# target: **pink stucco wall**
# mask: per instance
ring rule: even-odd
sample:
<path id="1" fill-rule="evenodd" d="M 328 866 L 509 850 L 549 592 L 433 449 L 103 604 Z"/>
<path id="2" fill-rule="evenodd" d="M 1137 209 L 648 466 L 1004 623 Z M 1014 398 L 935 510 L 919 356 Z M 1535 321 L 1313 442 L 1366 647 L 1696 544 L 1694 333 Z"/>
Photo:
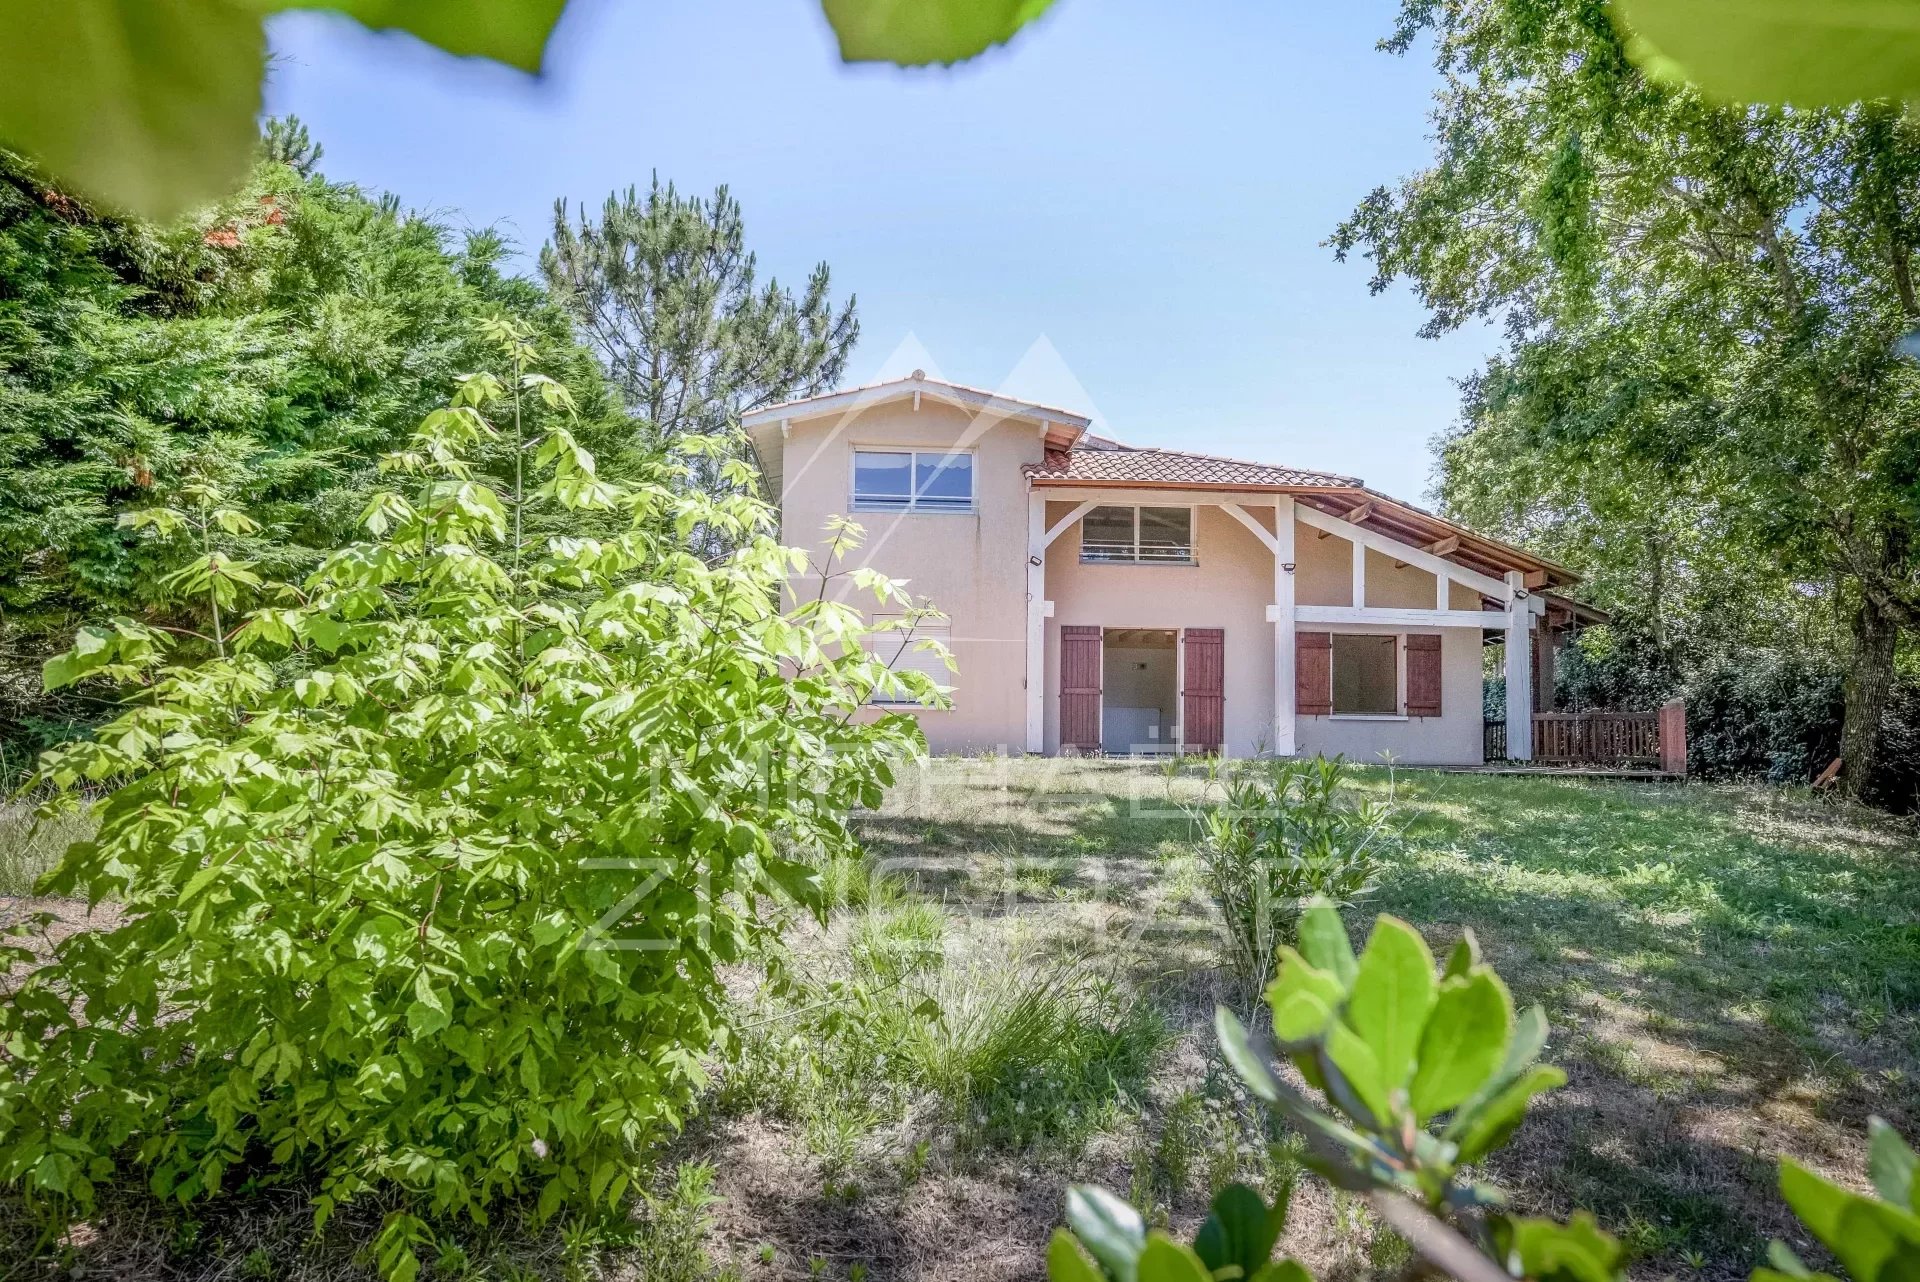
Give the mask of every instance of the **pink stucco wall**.
<path id="1" fill-rule="evenodd" d="M 866 543 L 838 566 L 871 565 L 948 612 L 959 673 L 947 679 L 955 688 L 951 711 L 916 711 L 934 752 L 1023 751 L 1025 741 L 1028 489 L 1020 467 L 1041 458 L 1041 430 L 1031 422 L 984 420 L 952 406 L 903 399 L 843 415 L 796 420 L 781 443 L 782 540 L 822 556 L 828 518 L 846 513 L 866 528 Z M 1046 552 L 1046 594 L 1056 607 L 1045 628 L 1044 745 L 1057 752 L 1059 631 L 1063 623 L 1132 628 L 1218 627 L 1225 632 L 1225 731 L 1227 752 L 1240 756 L 1263 749 L 1271 739 L 1274 628 L 1265 615 L 1273 593 L 1273 560 L 1255 536 L 1214 505 L 1195 508 L 1196 563 L 1192 566 L 1081 564 L 1079 527 L 1069 528 Z M 1384 748 L 1410 764 L 1473 763 L 1481 756 L 1481 638 L 1475 629 L 1435 629 L 1443 634 L 1443 716 L 1416 720 L 1300 718 L 1296 729 L 1299 749 L 1371 760 Z M 851 453 L 855 446 L 963 449 L 975 452 L 976 510 L 969 513 L 864 513 L 851 511 Z M 1351 544 L 1296 523 L 1296 594 L 1303 605 L 1351 605 Z M 1370 551 L 1367 563 L 1367 605 L 1430 608 L 1434 603 L 1433 576 Z M 1271 529 L 1271 496 L 1239 496 L 1251 515 Z M 1452 608 L 1476 608 L 1474 593 L 1454 585 Z M 1117 502 L 1156 503 L 1151 491 L 1115 492 Z M 1072 510 L 1073 502 L 1048 502 L 1049 526 Z M 1341 624 L 1335 631 L 1393 631 Z M 842 595 L 857 599 L 842 580 Z"/>
<path id="2" fill-rule="evenodd" d="M 934 752 L 1023 751 L 1025 730 L 1024 677 L 1026 622 L 1027 494 L 1022 465 L 1042 459 L 1040 430 L 1032 422 L 990 421 L 928 399 L 916 411 L 909 399 L 870 407 L 857 414 L 795 421 L 783 448 L 782 542 L 822 555 L 827 541 L 823 527 L 831 515 L 846 514 L 866 529 L 866 543 L 840 566 L 869 565 L 890 577 L 906 579 L 913 595 L 929 599 L 951 617 L 951 644 L 960 672 L 945 679 L 955 687 L 952 710 L 915 710 Z M 967 448 L 975 453 L 976 511 L 969 513 L 879 513 L 850 511 L 852 450 L 856 447 Z"/>

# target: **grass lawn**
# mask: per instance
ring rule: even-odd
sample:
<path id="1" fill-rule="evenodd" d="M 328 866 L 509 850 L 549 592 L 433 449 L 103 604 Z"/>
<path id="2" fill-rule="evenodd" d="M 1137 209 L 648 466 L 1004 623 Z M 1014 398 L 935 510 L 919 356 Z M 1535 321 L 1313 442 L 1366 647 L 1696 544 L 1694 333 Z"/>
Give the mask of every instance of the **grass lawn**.
<path id="1" fill-rule="evenodd" d="M 670 1153 L 632 1239 L 595 1248 L 596 1275 L 673 1282 L 701 1279 L 1034 1279 L 1069 1182 L 1100 1181 L 1184 1231 L 1196 1224 L 1212 1187 L 1235 1178 L 1274 1187 L 1298 1179 L 1287 1246 L 1327 1279 L 1387 1271 L 1406 1251 L 1358 1202 L 1301 1173 L 1298 1144 L 1254 1108 L 1214 1052 L 1210 1014 L 1228 992 L 1191 847 L 1160 770 L 1121 762 L 943 760 L 911 773 L 861 825 L 869 860 L 825 870 L 837 906 L 826 924 L 798 924 L 778 983 L 744 970 L 735 976 L 738 1047 L 721 1057 L 704 1111 Z M 1349 918 L 1358 929 L 1378 910 L 1406 917 L 1440 950 L 1470 926 L 1521 1004 L 1543 1003 L 1555 1028 L 1546 1058 L 1568 1069 L 1571 1084 L 1546 1099 L 1488 1172 L 1524 1211 L 1559 1214 L 1584 1205 L 1631 1245 L 1636 1277 L 1743 1279 L 1773 1235 L 1807 1244 L 1772 1192 L 1778 1154 L 1864 1188 L 1866 1116 L 1878 1112 L 1912 1137 L 1920 1127 L 1920 851 L 1913 826 L 1780 791 L 1367 770 L 1355 771 L 1356 787 L 1396 797 L 1402 835 L 1377 893 Z M 209 1211 L 191 1253 L 146 1244 L 173 1277 L 366 1277 L 349 1253 L 304 1246 L 290 1209 L 270 1232 Z M 439 1276 L 561 1277 L 563 1252 L 551 1244 L 504 1251 L 478 1241 Z M 46 852 L 20 849 L 22 828 L 0 816 L 0 874 L 15 884 Z M 180 1224 L 149 1232 L 178 1243 Z"/>
<path id="2" fill-rule="evenodd" d="M 1787 1153 L 1864 1188 L 1866 1117 L 1878 1112 L 1909 1134 L 1920 1131 L 1920 850 L 1912 826 L 1776 790 L 1356 770 L 1358 787 L 1396 795 L 1405 835 L 1376 894 L 1349 919 L 1359 929 L 1375 911 L 1413 922 L 1438 951 L 1471 926 L 1519 1002 L 1544 1004 L 1555 1029 L 1547 1057 L 1570 1073 L 1489 1172 L 1523 1211 L 1562 1214 L 1587 1206 L 1634 1250 L 1638 1276 L 1741 1278 L 1760 1260 L 1769 1237 L 1805 1238 L 1774 1195 L 1774 1161 Z M 932 967 L 1000 974 L 1056 966 L 1054 989 L 1100 993 L 1089 1018 L 1118 1046 L 1142 1040 L 1141 1012 L 1151 1012 L 1145 1043 L 1115 1057 L 1126 1067 L 1088 1092 L 1086 1079 L 1064 1093 L 1078 1113 L 1056 1118 L 1046 1090 L 1028 1126 L 1010 1111 L 1037 1091 L 1016 1071 L 1011 1089 L 987 1071 L 974 1093 L 903 1090 L 893 1070 L 864 1068 L 860 1050 L 876 1039 L 856 1013 L 832 1028 L 810 1027 L 768 1056 L 753 1042 L 740 1075 L 826 1083 L 725 1098 L 698 1149 L 717 1168 L 721 1250 L 752 1276 L 1034 1277 L 1066 1184 L 1094 1179 L 1128 1194 L 1177 1226 L 1202 1215 L 1209 1186 L 1231 1178 L 1277 1183 L 1297 1173 L 1288 1139 L 1267 1132 L 1212 1049 L 1211 1009 L 1225 995 L 1186 823 L 1164 804 L 1166 781 L 1149 765 L 1072 761 L 937 761 L 899 786 L 863 829 L 877 865 L 915 888 L 902 899 L 848 905 L 832 928 L 796 941 L 796 965 L 837 974 L 909 907 L 939 904 L 941 947 Z M 1355 1276 L 1392 1265 L 1404 1252 L 1362 1207 L 1309 1178 L 1297 1194 L 1288 1245 L 1325 1276 Z"/>

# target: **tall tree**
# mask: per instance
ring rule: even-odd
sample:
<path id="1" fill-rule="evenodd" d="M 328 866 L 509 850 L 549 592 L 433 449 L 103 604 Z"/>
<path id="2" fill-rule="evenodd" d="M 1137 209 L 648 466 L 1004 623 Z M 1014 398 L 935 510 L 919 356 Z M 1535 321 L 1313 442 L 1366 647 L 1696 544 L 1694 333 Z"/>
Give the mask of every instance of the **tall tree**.
<path id="1" fill-rule="evenodd" d="M 584 337 L 597 352 L 649 438 L 663 443 L 684 435 L 724 433 L 744 411 L 828 389 L 839 379 L 859 332 L 853 298 L 836 307 L 830 296 L 830 268 L 818 263 L 800 296 L 771 279 L 759 284 L 755 256 L 747 251 L 740 206 L 722 185 L 709 201 L 682 196 L 656 178 L 644 196 L 634 188 L 608 196 L 597 221 L 582 208 L 576 226 L 565 200 L 556 201 L 552 242 L 541 252 L 541 266 L 554 297 L 572 312 Z"/>
<path id="2" fill-rule="evenodd" d="M 48 699 L 39 689 L 41 660 L 65 647 L 78 623 L 116 613 L 155 618 L 158 573 L 151 543 L 117 523 L 125 512 L 166 501 L 187 484 L 212 481 L 262 523 L 236 550 L 278 576 L 297 577 L 355 530 L 380 454 L 406 439 L 427 411 L 444 402 L 457 376 L 482 366 L 491 351 L 479 323 L 500 313 L 522 318 L 566 367 L 551 370 L 582 390 L 582 431 L 612 468 L 621 465 L 610 420 L 625 421 L 605 390 L 593 356 L 572 340 L 571 323 L 536 283 L 502 275 L 506 246 L 485 231 L 459 241 L 433 222 L 309 171 L 320 150 L 295 122 L 270 125 L 248 186 L 223 203 L 166 226 L 112 216 L 71 197 L 19 159 L 0 151 L 0 469 L 10 481 L 0 487 L 0 745 L 27 746 L 101 710 Z"/>
<path id="3" fill-rule="evenodd" d="M 1505 322 L 1510 348 L 1496 364 L 1500 412 L 1574 457 L 1614 456 L 1638 478 L 1642 505 L 1669 503 L 1672 485 L 1763 558 L 1755 572 L 1811 583 L 1846 615 L 1850 653 L 1843 746 L 1847 785 L 1857 792 L 1871 785 L 1900 637 L 1920 622 L 1920 371 L 1897 345 L 1920 319 L 1912 273 L 1920 232 L 1920 124 L 1888 103 L 1825 111 L 1727 107 L 1644 77 L 1630 62 L 1601 0 L 1406 0 L 1388 48 L 1401 53 L 1430 35 L 1443 82 L 1434 115 L 1434 165 L 1367 198 L 1333 238 L 1339 256 L 1359 249 L 1375 261 L 1375 290 L 1406 278 L 1431 309 L 1431 333 L 1487 317 Z"/>

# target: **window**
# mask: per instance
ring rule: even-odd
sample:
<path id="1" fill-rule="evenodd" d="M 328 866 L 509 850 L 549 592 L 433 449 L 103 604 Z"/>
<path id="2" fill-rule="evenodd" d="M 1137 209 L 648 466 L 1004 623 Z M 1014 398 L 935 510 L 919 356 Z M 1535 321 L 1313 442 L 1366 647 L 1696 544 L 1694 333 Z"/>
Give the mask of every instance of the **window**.
<path id="1" fill-rule="evenodd" d="M 1334 715 L 1396 716 L 1400 714 L 1398 640 L 1395 636 L 1335 634 L 1331 639 L 1332 695 L 1331 710 Z"/>
<path id="2" fill-rule="evenodd" d="M 1086 562 L 1189 564 L 1193 563 L 1192 510 L 1186 507 L 1153 507 L 1101 506 L 1088 511 L 1082 523 L 1081 561 Z"/>
<path id="3" fill-rule="evenodd" d="M 972 454 L 929 451 L 855 449 L 852 503 L 855 510 L 946 512 L 970 512 L 974 510 L 974 475 Z"/>
<path id="4" fill-rule="evenodd" d="M 923 641 L 937 641 L 943 646 L 951 646 L 951 628 L 945 625 L 916 624 L 910 636 L 904 631 L 885 631 L 868 634 L 864 641 L 871 653 L 896 671 L 913 671 L 926 674 L 942 687 L 951 687 L 955 674 L 947 665 L 945 655 L 938 651 L 920 646 Z M 873 704 L 897 707 L 922 706 L 905 691 L 881 688 L 868 700 Z"/>

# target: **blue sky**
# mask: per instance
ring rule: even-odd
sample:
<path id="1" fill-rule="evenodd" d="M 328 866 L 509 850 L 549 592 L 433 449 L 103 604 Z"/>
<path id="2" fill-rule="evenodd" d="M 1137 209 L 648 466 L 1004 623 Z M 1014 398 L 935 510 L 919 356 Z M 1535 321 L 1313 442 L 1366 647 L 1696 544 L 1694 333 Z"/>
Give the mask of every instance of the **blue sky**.
<path id="1" fill-rule="evenodd" d="M 1091 411 L 1120 439 L 1358 474 L 1385 491 L 1418 500 L 1431 484 L 1431 438 L 1455 419 L 1455 385 L 1496 343 L 1488 330 L 1423 341 L 1420 309 L 1405 291 L 1369 296 L 1365 263 L 1336 264 L 1321 243 L 1360 197 L 1424 163 L 1432 73 L 1424 57 L 1396 58 L 1373 49 L 1395 12 L 1385 0 L 1322 4 L 1226 0 L 1184 7 L 1138 0 L 1067 0 L 1011 46 L 950 72 L 842 66 L 815 0 L 575 0 L 557 34 L 545 80 L 446 58 L 401 36 L 375 36 L 324 15 L 289 14 L 275 20 L 269 110 L 299 114 L 325 146 L 327 174 L 391 192 L 458 225 L 497 225 L 532 254 L 546 236 L 556 195 L 593 202 L 656 171 L 688 190 L 732 186 L 763 268 L 797 283 L 818 259 L 831 263 L 837 292 L 857 294 L 863 334 L 848 376 L 857 383 L 922 367 L 939 376 Z"/>

